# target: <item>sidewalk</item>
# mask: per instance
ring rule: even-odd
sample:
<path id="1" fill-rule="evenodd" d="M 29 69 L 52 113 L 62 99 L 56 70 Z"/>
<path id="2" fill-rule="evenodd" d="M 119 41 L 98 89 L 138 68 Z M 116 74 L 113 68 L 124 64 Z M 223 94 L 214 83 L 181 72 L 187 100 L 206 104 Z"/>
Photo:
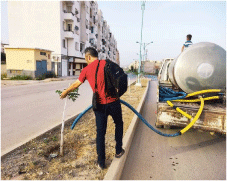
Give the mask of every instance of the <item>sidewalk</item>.
<path id="1" fill-rule="evenodd" d="M 1 80 L 1 85 L 2 87 L 11 86 L 22 85 L 33 84 L 42 83 L 54 81 L 61 81 L 70 80 L 74 79 L 75 80 L 79 77 L 77 76 L 66 76 L 62 77 L 54 78 L 49 78 L 42 80 Z"/>

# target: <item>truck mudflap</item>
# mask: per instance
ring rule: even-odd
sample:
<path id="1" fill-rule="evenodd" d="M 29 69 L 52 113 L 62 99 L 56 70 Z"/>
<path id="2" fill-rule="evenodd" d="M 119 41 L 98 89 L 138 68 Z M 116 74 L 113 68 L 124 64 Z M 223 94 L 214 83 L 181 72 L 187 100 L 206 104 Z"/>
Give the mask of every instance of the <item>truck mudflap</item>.
<path id="1" fill-rule="evenodd" d="M 207 131 L 220 133 L 222 134 L 226 134 L 226 110 L 224 106 L 222 105 L 215 104 L 213 105 L 209 105 L 204 107 L 203 111 L 200 117 L 195 123 L 192 127 L 192 128 L 199 129 Z M 191 120 L 187 118 L 177 111 L 169 106 L 167 103 L 162 102 L 158 102 L 157 105 L 157 114 L 156 127 L 168 127 L 172 126 L 183 127 L 187 126 L 190 122 Z M 195 116 L 199 108 L 199 105 L 190 103 L 191 104 L 183 103 L 178 103 L 174 102 L 175 105 L 192 116 L 193 117 Z"/>

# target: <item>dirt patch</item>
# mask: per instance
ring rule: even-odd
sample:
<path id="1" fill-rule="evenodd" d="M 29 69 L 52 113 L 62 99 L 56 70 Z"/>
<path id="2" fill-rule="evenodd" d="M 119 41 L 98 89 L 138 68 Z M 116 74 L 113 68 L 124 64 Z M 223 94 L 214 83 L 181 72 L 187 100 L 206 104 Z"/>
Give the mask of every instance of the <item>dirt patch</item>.
<path id="1" fill-rule="evenodd" d="M 71 124 L 65 125 L 64 136 L 64 156 L 60 158 L 59 154 L 60 150 L 59 146 L 60 138 L 60 129 L 57 129 L 45 134 L 44 137 L 35 139 L 15 151 L 1 160 L 1 180 L 7 180 L 11 179 L 16 180 L 86 180 L 103 179 L 115 155 L 115 126 L 111 116 L 108 117 L 108 121 L 106 137 L 106 162 L 107 168 L 103 170 L 99 170 L 95 164 L 97 159 L 96 148 L 96 131 L 95 116 L 92 110 L 89 110 L 78 122 L 73 130 L 70 129 Z M 131 85 L 129 90 L 120 98 L 130 104 L 135 108 L 137 108 L 146 88 L 147 83 L 147 79 L 141 79 L 142 87 L 138 87 Z M 124 134 L 125 134 L 129 126 L 134 115 L 132 111 L 122 104 L 122 108 L 124 125 Z"/>

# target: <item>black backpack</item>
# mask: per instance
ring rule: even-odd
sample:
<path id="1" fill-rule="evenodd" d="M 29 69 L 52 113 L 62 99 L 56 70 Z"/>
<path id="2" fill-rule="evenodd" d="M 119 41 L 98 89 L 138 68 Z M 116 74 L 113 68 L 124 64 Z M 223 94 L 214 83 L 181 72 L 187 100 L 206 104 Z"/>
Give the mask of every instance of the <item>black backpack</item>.
<path id="1" fill-rule="evenodd" d="M 105 91 L 107 96 L 116 97 L 120 97 L 127 91 L 128 85 L 128 75 L 124 73 L 123 69 L 117 64 L 107 59 L 106 62 L 104 69 L 105 88 Z"/>

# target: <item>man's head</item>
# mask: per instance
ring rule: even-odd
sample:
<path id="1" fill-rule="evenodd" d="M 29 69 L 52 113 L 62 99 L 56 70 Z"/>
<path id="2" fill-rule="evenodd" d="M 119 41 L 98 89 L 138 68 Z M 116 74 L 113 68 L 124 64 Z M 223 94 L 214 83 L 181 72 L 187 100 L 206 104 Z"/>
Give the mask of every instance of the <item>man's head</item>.
<path id="1" fill-rule="evenodd" d="M 92 62 L 97 59 L 98 59 L 98 52 L 92 47 L 87 47 L 85 50 L 85 59 L 88 64 Z"/>
<path id="2" fill-rule="evenodd" d="M 186 36 L 188 41 L 190 41 L 192 37 L 192 36 L 193 35 L 189 34 Z"/>

